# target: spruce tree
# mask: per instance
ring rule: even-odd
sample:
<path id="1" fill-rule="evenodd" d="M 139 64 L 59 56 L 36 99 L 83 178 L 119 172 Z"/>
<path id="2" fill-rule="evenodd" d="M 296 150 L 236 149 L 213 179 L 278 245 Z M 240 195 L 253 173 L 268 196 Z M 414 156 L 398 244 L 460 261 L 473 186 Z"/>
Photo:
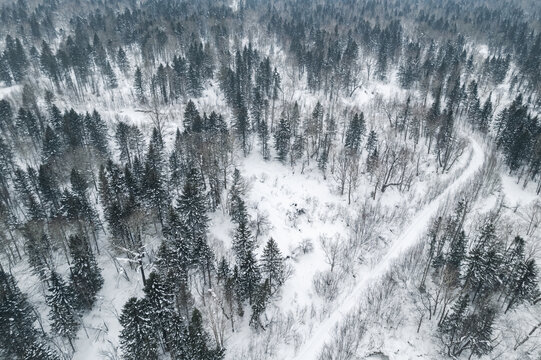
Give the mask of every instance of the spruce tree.
<path id="1" fill-rule="evenodd" d="M 238 221 L 238 225 L 234 235 L 233 246 L 239 271 L 240 296 L 244 299 L 248 298 L 251 305 L 254 299 L 255 293 L 259 284 L 261 277 L 260 269 L 255 256 L 255 244 L 248 223 L 248 215 L 245 206 L 244 201 L 240 200 L 237 217 Z"/>
<path id="2" fill-rule="evenodd" d="M 49 164 L 55 164 L 60 157 L 63 153 L 63 145 L 61 139 L 49 125 L 47 125 L 44 135 L 43 139 L 42 150 L 42 162 Z"/>
<path id="3" fill-rule="evenodd" d="M 23 169 L 17 168 L 14 173 L 15 175 L 14 182 L 14 186 L 17 193 L 22 202 L 25 207 L 28 214 L 31 220 L 37 220 L 35 221 L 43 220 L 46 216 L 42 205 L 39 201 L 37 196 L 30 183 L 28 175 Z"/>
<path id="4" fill-rule="evenodd" d="M 138 360 L 143 359 L 158 360 L 158 341 L 156 332 L 153 326 L 152 315 L 149 311 L 150 307 L 147 300 L 139 300 L 133 297 L 128 300 L 124 306 L 120 318 L 120 323 L 122 327 L 120 335 L 120 345 L 122 352 L 122 358 L 128 360 Z"/>
<path id="5" fill-rule="evenodd" d="M 259 286 L 255 295 L 255 299 L 252 304 L 252 313 L 250 321 L 250 325 L 256 328 L 260 327 L 265 330 L 264 326 L 261 324 L 261 320 L 260 318 L 261 314 L 265 311 L 269 298 L 271 292 L 270 285 L 270 281 L 271 280 L 267 279 Z"/>
<path id="6" fill-rule="evenodd" d="M 24 355 L 24 360 L 60 360 L 60 357 L 48 346 L 42 342 L 36 342 L 27 348 Z"/>
<path id="7" fill-rule="evenodd" d="M 188 337 L 187 322 L 188 324 L 189 315 L 185 318 L 173 312 L 169 326 L 166 347 L 171 355 L 172 359 L 178 360 L 187 358 L 187 345 L 186 338 Z"/>
<path id="8" fill-rule="evenodd" d="M 458 343 L 462 340 L 460 339 L 467 316 L 466 312 L 468 307 L 469 300 L 469 296 L 466 294 L 460 296 L 456 301 L 451 310 L 451 313 L 444 318 L 442 322 L 438 326 L 438 330 L 442 337 L 443 342 L 447 349 L 448 355 L 453 355 Z"/>
<path id="9" fill-rule="evenodd" d="M 157 211 L 157 217 L 161 224 L 163 224 L 164 217 L 169 201 L 167 192 L 165 186 L 166 184 L 163 169 L 163 155 L 162 153 L 163 143 L 158 133 L 156 128 L 153 129 L 153 136 L 149 144 L 144 165 L 144 170 L 141 187 L 142 185 L 143 198 L 148 208 L 149 209 Z"/>
<path id="10" fill-rule="evenodd" d="M 355 153 L 359 150 L 361 138 L 365 130 L 364 119 L 364 115 L 362 112 L 360 115 L 356 113 L 353 117 L 348 126 L 346 133 L 345 143 L 345 147 L 351 152 Z"/>
<path id="11" fill-rule="evenodd" d="M 28 256 L 28 261 L 34 273 L 39 276 L 41 280 L 46 280 L 52 259 L 52 248 L 48 237 L 45 233 L 37 234 L 29 224 L 23 231 L 23 235 L 25 239 L 25 249 Z"/>
<path id="12" fill-rule="evenodd" d="M 79 326 L 79 319 L 75 308 L 76 300 L 71 288 L 67 286 L 59 274 L 52 270 L 49 282 L 49 294 L 45 297 L 50 308 L 49 316 L 53 332 L 67 339 L 74 350 L 73 339 L 75 339 Z"/>
<path id="13" fill-rule="evenodd" d="M 75 234 L 70 236 L 69 241 L 69 248 L 72 259 L 70 276 L 71 286 L 74 292 L 76 300 L 77 308 L 90 310 L 95 302 L 97 293 L 102 287 L 104 282 L 88 240 L 82 235 Z"/>
<path id="14" fill-rule="evenodd" d="M 190 245 L 192 252 L 192 260 L 200 266 L 206 284 L 211 286 L 211 271 L 213 267 L 213 262 L 214 256 L 207 242 L 207 235 L 209 219 L 207 215 L 207 200 L 203 191 L 203 181 L 198 170 L 194 168 L 192 168 L 186 180 L 182 195 L 178 200 L 176 209 L 179 214 L 181 223 L 180 234 Z"/>
<path id="15" fill-rule="evenodd" d="M 258 128 L 258 134 L 261 145 L 261 153 L 263 157 L 263 159 L 267 160 L 270 159 L 269 140 L 269 129 L 266 121 L 262 120 Z"/>
<path id="16" fill-rule="evenodd" d="M 184 115 L 183 124 L 184 132 L 190 132 L 193 130 L 194 124 L 200 122 L 200 115 L 193 101 L 189 100 L 184 111 Z"/>
<path id="17" fill-rule="evenodd" d="M 201 313 L 196 309 L 194 309 L 188 326 L 188 330 L 186 338 L 186 347 L 185 360 L 218 360 L 223 358 L 223 349 L 209 349 L 209 337 L 203 326 Z"/>
<path id="18" fill-rule="evenodd" d="M 151 316 L 151 320 L 155 326 L 161 329 L 164 340 L 167 339 L 167 333 L 174 311 L 174 301 L 172 289 L 170 289 L 169 285 L 157 272 L 152 272 L 147 279 L 144 290 L 149 307 L 149 311 Z"/>
<path id="19" fill-rule="evenodd" d="M 512 275 L 514 279 L 511 281 L 508 298 L 508 302 L 505 311 L 506 312 L 515 306 L 526 301 L 533 302 L 540 296 L 537 279 L 538 275 L 538 270 L 534 259 L 527 260 L 521 260 L 516 270 Z"/>
<path id="20" fill-rule="evenodd" d="M 233 172 L 233 176 L 232 183 L 229 190 L 228 195 L 228 205 L 229 213 L 231 217 L 233 222 L 238 223 L 237 215 L 239 215 L 239 209 L 240 203 L 246 194 L 246 185 L 244 180 L 241 175 L 239 170 L 236 167 Z"/>
<path id="21" fill-rule="evenodd" d="M 7 273 L 0 267 L 0 324 L 0 351 L 10 358 L 23 358 L 28 346 L 36 341 L 36 331 L 33 325 L 35 318 L 33 310 L 27 299 L 26 295 L 21 292 L 17 285 L 15 280 L 12 275 Z"/>
<path id="22" fill-rule="evenodd" d="M 275 148 L 277 152 L 277 159 L 283 163 L 287 160 L 287 156 L 290 149 L 290 144 L 291 132 L 289 124 L 287 120 L 284 115 L 280 119 L 278 125 L 277 130 L 274 136 L 275 140 Z"/>
<path id="23" fill-rule="evenodd" d="M 494 324 L 496 312 L 489 304 L 486 304 L 478 310 L 478 313 L 471 314 L 467 319 L 464 327 L 468 330 L 468 336 L 466 341 L 471 349 L 471 354 L 480 357 L 491 352 L 493 348 L 493 338 Z M 452 355 L 460 355 L 460 351 L 465 348 L 463 346 L 458 352 Z"/>
<path id="24" fill-rule="evenodd" d="M 59 71 L 57 61 L 50 48 L 47 42 L 42 41 L 42 45 L 40 59 L 40 64 L 42 69 L 49 78 L 56 84 L 58 84 L 59 76 Z"/>
<path id="25" fill-rule="evenodd" d="M 182 136 L 179 129 L 177 127 L 173 148 L 169 157 L 169 182 L 173 189 L 178 193 L 179 193 L 184 180 L 186 175 L 186 165 L 184 160 L 183 143 Z"/>
<path id="26" fill-rule="evenodd" d="M 91 115 L 87 113 L 85 117 L 85 125 L 86 131 L 88 135 L 89 143 L 97 150 L 99 154 L 105 158 L 109 155 L 108 140 L 108 132 L 106 123 L 102 119 L 99 113 L 95 109 Z"/>
<path id="27" fill-rule="evenodd" d="M 129 61 L 125 52 L 122 47 L 119 47 L 116 58 L 117 63 L 121 71 L 125 74 L 129 73 L 130 67 Z"/>
<path id="28" fill-rule="evenodd" d="M 238 135 L 243 153 L 245 157 L 248 155 L 249 149 L 249 140 L 248 138 L 250 130 L 248 115 L 244 100 L 239 92 L 235 101 L 234 110 L 235 114 L 235 118 L 233 123 L 233 127 Z"/>
<path id="29" fill-rule="evenodd" d="M 142 71 L 141 71 L 140 67 L 137 67 L 134 74 L 134 86 L 136 97 L 139 103 L 144 104 L 146 103 L 145 91 L 144 88 Z"/>
<path id="30" fill-rule="evenodd" d="M 271 237 L 268 241 L 263 251 L 261 262 L 261 270 L 263 274 L 268 280 L 268 285 L 270 292 L 282 285 L 284 280 L 284 261 L 279 248 L 275 240 Z"/>
<path id="31" fill-rule="evenodd" d="M 110 89 L 114 89 L 118 87 L 118 83 L 116 75 L 109 61 L 106 61 L 103 73 L 105 77 L 107 87 Z"/>
<path id="32" fill-rule="evenodd" d="M 377 148 L 378 142 L 378 138 L 377 134 L 374 130 L 370 130 L 366 143 L 366 148 L 369 154 L 373 153 L 373 151 Z"/>

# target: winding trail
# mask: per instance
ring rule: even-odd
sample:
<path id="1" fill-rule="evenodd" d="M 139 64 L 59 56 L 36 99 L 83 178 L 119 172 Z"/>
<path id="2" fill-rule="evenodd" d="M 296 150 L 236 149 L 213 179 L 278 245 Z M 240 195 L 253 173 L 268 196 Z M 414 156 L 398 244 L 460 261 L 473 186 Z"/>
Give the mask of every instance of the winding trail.
<path id="1" fill-rule="evenodd" d="M 370 283 L 384 275 L 389 271 L 393 263 L 397 259 L 408 249 L 417 243 L 428 227 L 431 220 L 437 213 L 438 209 L 446 200 L 452 194 L 468 181 L 484 163 L 486 155 L 481 145 L 473 138 L 469 137 L 470 142 L 473 153 L 470 161 L 467 167 L 460 176 L 456 179 L 440 194 L 415 215 L 411 222 L 394 241 L 379 263 L 356 284 L 349 294 L 334 304 L 334 311 L 313 331 L 309 340 L 303 344 L 293 359 L 298 360 L 316 360 L 324 344 L 332 338 L 332 332 L 346 314 L 355 309 L 360 297 Z"/>

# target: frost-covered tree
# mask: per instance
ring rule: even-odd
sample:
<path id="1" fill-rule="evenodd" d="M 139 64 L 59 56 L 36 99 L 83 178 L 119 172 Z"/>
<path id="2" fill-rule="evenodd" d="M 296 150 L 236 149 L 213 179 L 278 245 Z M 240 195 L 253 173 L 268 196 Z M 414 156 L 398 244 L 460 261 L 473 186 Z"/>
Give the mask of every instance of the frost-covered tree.
<path id="1" fill-rule="evenodd" d="M 140 300 L 133 297 L 128 300 L 124 306 L 119 320 L 122 327 L 120 335 L 120 345 L 122 352 L 122 358 L 128 360 L 137 360 L 141 359 L 158 360 L 158 343 L 157 332 L 153 325 L 152 315 L 148 301 L 144 299 Z"/>
<path id="2" fill-rule="evenodd" d="M 0 353 L 11 358 L 23 358 L 29 345 L 36 341 L 37 334 L 33 324 L 35 320 L 35 315 L 32 308 L 27 299 L 26 295 L 21 292 L 17 285 L 15 280 L 12 275 L 7 273 L 0 267 L 0 321 L 2 325 L 0 327 Z"/>
<path id="3" fill-rule="evenodd" d="M 233 243 L 233 249 L 235 253 L 239 274 L 240 294 L 243 299 L 248 298 L 251 305 L 261 278 L 261 275 L 255 254 L 255 244 L 249 226 L 248 216 L 243 200 L 239 204 L 238 212 L 237 216 L 238 222 L 236 230 L 234 234 Z"/>
<path id="4" fill-rule="evenodd" d="M 291 132 L 289 123 L 283 114 L 281 117 L 277 127 L 277 129 L 274 135 L 275 143 L 275 149 L 277 153 L 277 159 L 283 163 L 287 160 L 287 156 L 290 149 L 290 144 Z"/>
<path id="5" fill-rule="evenodd" d="M 261 271 L 264 276 L 268 281 L 268 285 L 270 292 L 282 285 L 284 281 L 284 260 L 280 251 L 278 245 L 275 240 L 271 237 L 268 241 L 263 251 L 261 259 Z"/>
<path id="6" fill-rule="evenodd" d="M 207 333 L 204 329 L 203 326 L 201 313 L 196 309 L 194 309 L 188 325 L 185 350 L 184 359 L 189 360 L 219 360 L 223 358 L 223 350 L 218 348 L 214 349 L 209 348 L 210 339 Z"/>
<path id="7" fill-rule="evenodd" d="M 83 309 L 91 309 L 96 299 L 97 294 L 103 285 L 104 281 L 89 242 L 85 236 L 76 234 L 70 236 L 69 241 L 69 248 L 72 259 L 70 275 L 71 285 L 73 291 L 75 295 L 77 307 Z"/>
<path id="8" fill-rule="evenodd" d="M 49 292 L 46 298 L 48 304 L 50 308 L 49 316 L 53 332 L 67 339 L 74 350 L 73 341 L 76 337 L 76 336 L 80 323 L 75 307 L 76 301 L 74 294 L 71 288 L 67 286 L 61 276 L 53 270 L 49 280 Z"/>
<path id="9" fill-rule="evenodd" d="M 345 144 L 344 144 L 347 149 L 353 152 L 357 152 L 360 148 L 361 137 L 363 136 L 365 131 L 365 126 L 364 115 L 361 111 L 361 114 L 355 113 L 348 125 L 347 132 L 346 130 Z"/>
<path id="10" fill-rule="evenodd" d="M 148 302 L 148 309 L 151 320 L 156 328 L 160 329 L 160 333 L 165 343 L 168 341 L 169 328 L 175 312 L 174 309 L 174 296 L 171 288 L 170 287 L 171 284 L 163 280 L 161 276 L 156 272 L 152 272 L 146 281 L 144 290 L 146 298 Z"/>
<path id="11" fill-rule="evenodd" d="M 42 342 L 38 341 L 26 349 L 24 356 L 24 360 L 60 360 L 60 358 L 55 351 L 52 350 L 49 346 Z"/>
<path id="12" fill-rule="evenodd" d="M 207 215 L 207 201 L 203 189 L 203 180 L 198 169 L 192 168 L 189 173 L 186 180 L 183 191 L 177 202 L 176 210 L 179 214 L 180 224 L 180 236 L 188 242 L 192 252 L 192 261 L 200 267 L 206 284 L 211 286 L 211 270 L 213 269 L 214 257 L 213 253 L 208 244 L 207 237 L 208 225 L 209 219 Z"/>
<path id="13" fill-rule="evenodd" d="M 270 280 L 267 278 L 258 288 L 255 294 L 255 298 L 252 304 L 252 314 L 250 320 L 250 325 L 256 328 L 261 328 L 264 330 L 265 328 L 261 322 L 260 316 L 266 309 L 269 298 L 271 292 L 270 285 Z"/>
<path id="14" fill-rule="evenodd" d="M 136 95 L 136 97 L 139 103 L 144 104 L 146 103 L 145 89 L 144 88 L 142 71 L 141 71 L 140 67 L 137 67 L 134 74 L 134 87 Z"/>
<path id="15" fill-rule="evenodd" d="M 239 170 L 236 168 L 234 168 L 232 182 L 229 189 L 228 194 L 228 205 L 229 213 L 232 219 L 232 221 L 238 223 L 238 216 L 240 213 L 239 207 L 241 202 L 243 202 L 243 199 L 246 194 L 246 185 L 245 181 L 242 177 Z"/>

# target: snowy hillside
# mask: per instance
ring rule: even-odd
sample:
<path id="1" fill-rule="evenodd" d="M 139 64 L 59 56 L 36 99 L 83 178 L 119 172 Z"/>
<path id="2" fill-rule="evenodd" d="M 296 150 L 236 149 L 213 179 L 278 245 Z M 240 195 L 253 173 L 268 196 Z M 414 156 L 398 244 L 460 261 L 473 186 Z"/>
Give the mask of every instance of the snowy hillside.
<path id="1" fill-rule="evenodd" d="M 540 5 L 534 1 L 417 2 L 273 0 L 171 1 L 18 0 L 0 5 L 0 358 L 33 360 L 70 359 L 272 360 L 427 359 L 541 359 L 541 250 L 541 76 Z"/>

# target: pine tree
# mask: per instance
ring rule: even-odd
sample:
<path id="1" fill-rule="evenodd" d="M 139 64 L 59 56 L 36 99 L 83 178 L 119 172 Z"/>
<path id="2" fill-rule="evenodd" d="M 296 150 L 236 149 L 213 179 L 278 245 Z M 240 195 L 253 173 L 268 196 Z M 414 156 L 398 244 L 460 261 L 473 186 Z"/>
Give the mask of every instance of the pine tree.
<path id="1" fill-rule="evenodd" d="M 275 66 L 272 77 L 272 101 L 271 122 L 271 131 L 273 131 L 274 115 L 275 102 L 279 97 L 279 93 L 282 91 L 281 86 L 281 77 Z"/>
<path id="2" fill-rule="evenodd" d="M 43 141 L 42 152 L 42 162 L 50 164 L 55 164 L 58 159 L 59 159 L 63 152 L 63 145 L 61 140 L 52 128 L 48 124 L 45 130 Z"/>
<path id="3" fill-rule="evenodd" d="M 34 273 L 39 276 L 41 280 L 46 280 L 47 275 L 52 261 L 52 248 L 48 236 L 44 233 L 40 235 L 35 233 L 29 225 L 23 231 L 23 235 L 25 239 L 25 247 L 28 257 L 28 261 L 33 270 Z"/>
<path id="4" fill-rule="evenodd" d="M 487 304 L 479 309 L 479 314 L 475 313 L 469 316 L 464 327 L 469 330 L 468 338 L 469 346 L 471 349 L 471 354 L 480 357 L 491 352 L 493 348 L 493 333 L 494 329 L 493 327 L 496 313 L 494 309 Z M 459 349 L 459 353 L 455 355 L 460 355 L 460 352 L 465 348 L 463 347 Z"/>
<path id="5" fill-rule="evenodd" d="M 194 309 L 189 324 L 186 339 L 186 347 L 185 360 L 218 360 L 223 358 L 223 349 L 209 349 L 208 342 L 209 344 L 209 337 L 203 327 L 202 318 L 201 314 L 198 309 Z"/>
<path id="6" fill-rule="evenodd" d="M 57 334 L 68 339 L 68 340 L 73 350 L 73 339 L 75 339 L 79 325 L 79 320 L 75 308 L 75 298 L 71 288 L 66 285 L 60 275 L 53 271 L 51 271 L 49 293 L 46 298 L 50 309 L 50 314 L 49 314 L 52 330 Z"/>
<path id="7" fill-rule="evenodd" d="M 114 89 L 118 87 L 118 83 L 116 75 L 109 61 L 106 61 L 105 66 L 103 72 L 105 77 L 106 83 L 109 89 Z"/>
<path id="8" fill-rule="evenodd" d="M 237 209 L 238 213 L 236 216 L 238 220 L 238 225 L 234 235 L 233 246 L 239 271 L 240 296 L 244 299 L 248 298 L 251 305 L 261 278 L 260 270 L 254 253 L 255 245 L 248 223 L 248 215 L 245 206 L 244 201 L 241 200 Z"/>
<path id="9" fill-rule="evenodd" d="M 490 125 L 491 121 L 493 108 L 491 100 L 489 95 L 489 97 L 485 102 L 481 111 L 478 126 L 479 130 L 485 133 L 489 130 Z"/>
<path id="10" fill-rule="evenodd" d="M 124 122 L 121 121 L 117 123 L 115 134 L 115 138 L 118 147 L 120 151 L 120 160 L 129 164 L 131 164 L 134 155 L 131 154 L 131 148 L 130 144 L 132 135 L 130 126 Z"/>
<path id="11" fill-rule="evenodd" d="M 3 56 L 0 55 L 0 81 L 3 81 L 9 87 L 12 83 L 13 79 L 10 72 L 9 66 L 7 61 L 7 57 L 5 55 Z"/>
<path id="12" fill-rule="evenodd" d="M 15 280 L 11 274 L 7 274 L 0 266 L 0 321 L 2 325 L 0 327 L 0 353 L 2 353 L 10 358 L 14 358 L 23 357 L 29 344 L 35 343 L 36 338 L 36 331 L 33 325 L 35 318 L 31 305 L 28 303 L 26 295 L 21 292 L 17 285 Z"/>
<path id="13" fill-rule="evenodd" d="M 95 302 L 97 293 L 102 287 L 104 282 L 88 240 L 82 235 L 75 234 L 70 236 L 69 241 L 69 248 L 72 259 L 70 276 L 71 286 L 74 292 L 76 300 L 77 308 L 90 310 Z"/>
<path id="14" fill-rule="evenodd" d="M 15 174 L 14 183 L 15 189 L 26 209 L 30 219 L 38 221 L 43 219 L 46 217 L 43 208 L 29 182 L 28 174 L 23 170 L 17 167 L 14 174 Z"/>
<path id="15" fill-rule="evenodd" d="M 38 144 L 41 139 L 42 133 L 38 120 L 35 115 L 31 111 L 21 107 L 18 112 L 16 120 L 17 131 L 21 134 L 31 139 L 34 145 Z"/>
<path id="16" fill-rule="evenodd" d="M 226 258 L 222 256 L 217 268 L 217 279 L 218 283 L 224 283 L 230 278 L 231 274 L 230 275 L 231 271 L 229 264 Z"/>
<path id="17" fill-rule="evenodd" d="M 43 342 L 36 342 L 26 349 L 24 356 L 24 360 L 60 360 L 60 357 Z"/>
<path id="18" fill-rule="evenodd" d="M 305 140 L 304 136 L 300 133 L 294 137 L 294 138 L 290 153 L 290 160 L 291 166 L 294 166 L 298 160 L 302 158 L 305 148 Z"/>
<path id="19" fill-rule="evenodd" d="M 136 298 L 130 298 L 124 306 L 120 318 L 120 323 L 123 327 L 120 336 L 120 344 L 122 351 L 122 358 L 128 360 L 137 360 L 141 359 L 158 360 L 158 340 L 153 325 L 151 314 L 149 313 L 150 307 L 146 300 L 139 300 Z"/>
<path id="20" fill-rule="evenodd" d="M 187 358 L 187 346 L 186 339 L 188 335 L 187 324 L 189 317 L 185 318 L 173 312 L 170 322 L 167 339 L 166 347 L 171 355 L 172 359 L 178 360 Z"/>
<path id="21" fill-rule="evenodd" d="M 42 45 L 40 59 L 40 64 L 42 69 L 52 81 L 56 84 L 58 84 L 59 78 L 59 71 L 57 62 L 56 58 L 53 54 L 47 42 L 42 41 Z"/>
<path id="22" fill-rule="evenodd" d="M 459 297 L 456 301 L 451 310 L 451 314 L 446 316 L 442 322 L 438 326 L 438 330 L 442 336 L 443 343 L 447 348 L 448 355 L 452 355 L 461 339 L 460 339 L 467 316 L 466 311 L 468 307 L 469 300 L 469 296 L 466 294 Z"/>
<path id="23" fill-rule="evenodd" d="M 161 224 L 163 224 L 164 217 L 168 204 L 168 195 L 164 185 L 166 185 L 163 170 L 163 153 L 162 155 L 163 142 L 156 128 L 154 128 L 153 135 L 149 144 L 144 166 L 144 171 L 142 181 L 142 185 L 143 197 L 148 208 L 157 211 L 157 217 Z"/>
<path id="24" fill-rule="evenodd" d="M 89 184 L 81 172 L 73 168 L 70 174 L 71 192 L 65 190 L 62 202 L 62 207 L 65 212 L 67 217 L 72 220 L 81 220 L 91 224 L 92 228 L 96 227 L 98 215 L 90 201 L 88 194 L 88 190 Z"/>
<path id="25" fill-rule="evenodd" d="M 372 154 L 377 147 L 378 143 L 378 138 L 377 134 L 374 130 L 370 130 L 366 143 L 366 148 L 369 154 Z"/>
<path id="26" fill-rule="evenodd" d="M 364 119 L 364 115 L 362 112 L 360 115 L 356 113 L 353 117 L 348 126 L 346 133 L 345 143 L 345 147 L 351 152 L 355 153 L 359 150 L 361 138 L 365 130 Z"/>
<path id="27" fill-rule="evenodd" d="M 285 279 L 283 258 L 281 254 L 280 250 L 275 240 L 271 237 L 268 241 L 263 251 L 263 254 L 261 260 L 261 270 L 263 274 L 268 280 L 269 291 L 273 291 L 273 287 L 277 288 L 282 285 Z"/>
<path id="28" fill-rule="evenodd" d="M 287 156 L 289 151 L 290 144 L 291 132 L 289 124 L 284 115 L 282 115 L 279 122 L 277 130 L 274 136 L 275 138 L 275 148 L 277 152 L 277 159 L 283 163 L 287 160 Z"/>
<path id="29" fill-rule="evenodd" d="M 209 219 L 207 215 L 207 202 L 203 190 L 203 181 L 198 170 L 193 167 L 188 175 L 181 197 L 178 199 L 176 209 L 180 216 L 181 228 L 181 235 L 190 245 L 192 252 L 192 260 L 201 267 L 206 284 L 211 285 L 211 271 L 213 267 L 213 254 L 207 242 L 207 235 Z"/>
<path id="30" fill-rule="evenodd" d="M 473 297 L 472 302 L 476 300 L 478 295 L 481 294 L 488 295 L 499 287 L 501 283 L 500 276 L 500 267 L 502 263 L 502 256 L 497 242 L 495 241 L 496 237 L 494 225 L 488 222 L 482 229 L 479 238 L 474 246 L 467 256 L 466 261 L 465 286 L 469 287 L 473 293 Z"/>
<path id="31" fill-rule="evenodd" d="M 508 303 L 505 312 L 509 311 L 513 307 L 523 302 L 527 301 L 532 302 L 536 300 L 541 294 L 539 290 L 537 281 L 538 273 L 537 266 L 534 259 L 530 259 L 525 261 L 521 260 L 518 265 L 516 271 L 512 276 L 514 277 L 510 285 L 508 299 Z"/>
<path id="32" fill-rule="evenodd" d="M 62 127 L 63 135 L 66 140 L 66 144 L 68 145 L 71 150 L 76 150 L 84 146 L 85 131 L 84 126 L 84 122 L 83 117 L 72 109 L 71 108 L 69 112 L 65 112 L 62 118 Z"/>
<path id="33" fill-rule="evenodd" d="M 1 99 L 0 102 L 0 129 L 5 132 L 6 135 L 8 131 L 13 132 L 13 125 L 14 127 L 13 120 L 13 116 L 14 116 L 11 104 L 5 99 Z"/>
<path id="34" fill-rule="evenodd" d="M 249 151 L 248 137 L 250 129 L 249 124 L 248 113 L 246 108 L 244 99 L 241 96 L 240 91 L 237 96 L 234 109 L 235 114 L 235 118 L 233 126 L 240 140 L 244 156 L 247 156 Z"/>
<path id="35" fill-rule="evenodd" d="M 178 193 L 180 190 L 186 175 L 186 166 L 184 156 L 182 135 L 177 127 L 174 144 L 169 159 L 169 182 L 173 188 Z"/>
<path id="36" fill-rule="evenodd" d="M 87 113 L 85 117 L 85 125 L 86 131 L 88 135 L 90 145 L 92 145 L 103 157 L 107 157 L 109 155 L 107 125 L 102 119 L 99 113 L 95 109 L 91 115 Z"/>
<path id="37" fill-rule="evenodd" d="M 125 74 L 129 73 L 130 67 L 129 61 L 126 54 L 122 47 L 119 47 L 116 58 L 117 63 L 121 71 Z"/>
<path id="38" fill-rule="evenodd" d="M 193 247 L 189 240 L 183 236 L 184 230 L 179 214 L 172 206 L 169 210 L 169 214 L 167 223 L 163 230 L 165 240 L 160 248 L 159 259 L 159 266 L 164 270 L 163 273 L 171 272 L 178 281 L 182 281 L 187 276 L 189 268 L 193 265 L 194 262 L 192 258 Z"/>
<path id="39" fill-rule="evenodd" d="M 193 101 L 189 100 L 184 111 L 184 117 L 183 122 L 184 132 L 190 132 L 193 130 L 194 124 L 196 124 L 200 122 L 201 121 L 199 112 L 198 111 Z"/>
<path id="40" fill-rule="evenodd" d="M 270 159 L 270 153 L 268 141 L 269 141 L 269 130 L 267 122 L 264 120 L 262 120 L 258 128 L 258 134 L 261 144 L 261 153 L 263 157 L 263 159 L 267 160 Z"/>
<path id="41" fill-rule="evenodd" d="M 266 279 L 258 288 L 256 294 L 255 299 L 252 304 L 252 313 L 250 321 L 250 325 L 256 328 L 260 327 L 265 330 L 264 326 L 261 324 L 261 320 L 260 318 L 261 314 L 266 310 L 267 304 L 269 300 L 269 296 L 271 292 L 270 283 L 270 279 Z"/>
<path id="42" fill-rule="evenodd" d="M 231 217 L 233 222 L 238 223 L 237 215 L 239 215 L 239 209 L 240 203 L 246 194 L 246 185 L 244 180 L 241 175 L 239 170 L 236 167 L 233 172 L 233 176 L 232 183 L 229 190 L 228 195 L 228 205 L 229 213 Z"/>
<path id="43" fill-rule="evenodd" d="M 137 67 L 134 74 L 134 87 L 136 95 L 136 97 L 139 103 L 144 104 L 146 103 L 145 91 L 144 88 L 142 72 L 140 68 L 141 67 Z"/>
<path id="44" fill-rule="evenodd" d="M 174 313 L 174 301 L 172 289 L 170 289 L 169 284 L 161 278 L 159 274 L 155 272 L 152 272 L 147 279 L 144 290 L 149 307 L 150 318 L 155 327 L 159 328 L 164 341 L 167 342 L 169 329 Z"/>

